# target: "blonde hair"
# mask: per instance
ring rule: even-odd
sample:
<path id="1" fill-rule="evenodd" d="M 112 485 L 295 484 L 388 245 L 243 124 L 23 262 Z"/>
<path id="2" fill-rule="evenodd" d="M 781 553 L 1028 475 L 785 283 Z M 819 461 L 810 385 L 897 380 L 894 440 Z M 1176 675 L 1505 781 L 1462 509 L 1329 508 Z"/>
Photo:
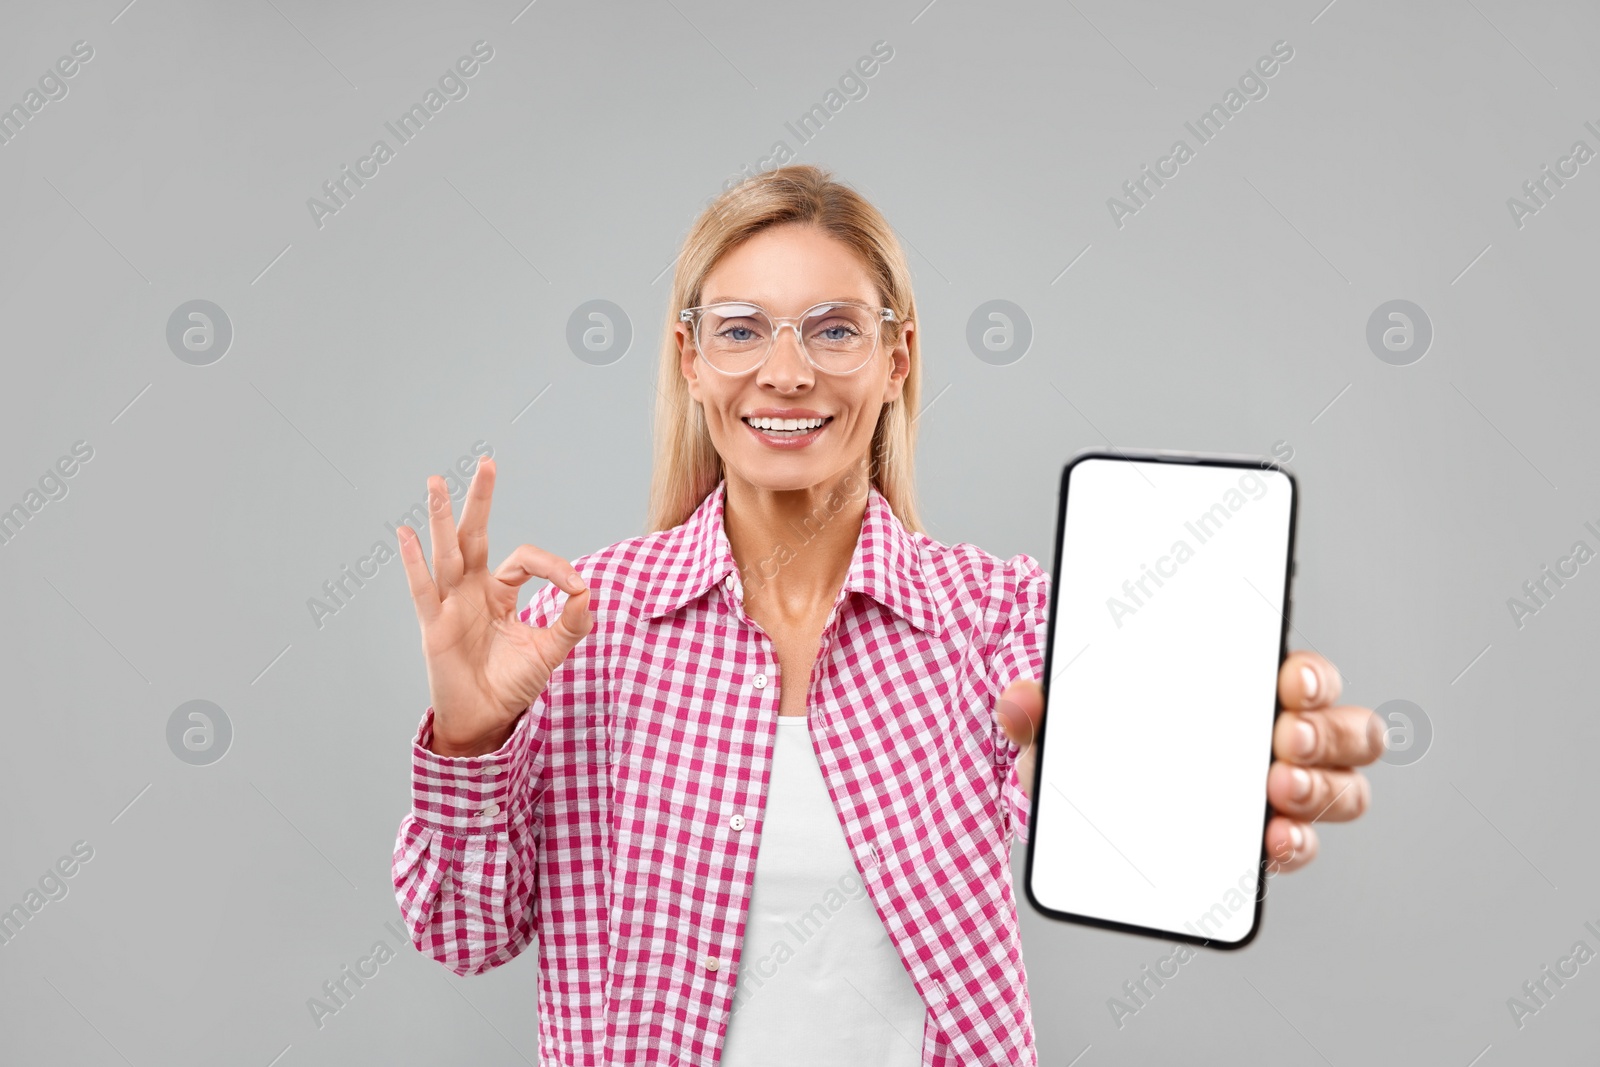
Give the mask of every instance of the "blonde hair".
<path id="1" fill-rule="evenodd" d="M 799 163 L 767 171 L 724 192 L 705 209 L 687 235 L 676 267 L 661 345 L 654 430 L 654 456 L 647 532 L 665 530 L 684 522 L 726 474 L 712 442 L 702 406 L 690 396 L 674 335 L 679 309 L 700 304 L 705 277 L 729 250 L 764 229 L 791 222 L 814 226 L 849 246 L 871 273 L 884 305 L 895 310 L 897 323 L 885 323 L 882 344 L 890 348 L 899 340 L 902 323 L 917 318 L 909 268 L 895 233 L 878 209 L 821 167 Z M 870 480 L 908 530 L 923 532 L 917 513 L 913 471 L 916 412 L 920 393 L 920 331 L 913 331 L 908 342 L 909 368 L 899 397 L 884 406 L 874 431 L 870 454 Z"/>

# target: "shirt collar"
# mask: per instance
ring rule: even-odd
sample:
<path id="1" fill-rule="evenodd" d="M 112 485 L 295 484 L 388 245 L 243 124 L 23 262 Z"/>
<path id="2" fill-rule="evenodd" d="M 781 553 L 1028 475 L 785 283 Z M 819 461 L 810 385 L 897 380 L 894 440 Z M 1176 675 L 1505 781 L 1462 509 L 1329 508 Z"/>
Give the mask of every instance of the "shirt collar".
<path id="1" fill-rule="evenodd" d="M 926 580 L 920 540 L 902 524 L 878 489 L 869 484 L 867 506 L 841 595 L 860 591 L 917 628 L 935 637 L 940 633 L 945 612 L 936 587 Z M 686 605 L 739 571 L 723 523 L 726 481 L 724 477 L 684 523 L 667 531 L 645 583 L 644 619 L 654 619 Z M 800 551 L 799 543 L 790 543 L 790 550 Z"/>

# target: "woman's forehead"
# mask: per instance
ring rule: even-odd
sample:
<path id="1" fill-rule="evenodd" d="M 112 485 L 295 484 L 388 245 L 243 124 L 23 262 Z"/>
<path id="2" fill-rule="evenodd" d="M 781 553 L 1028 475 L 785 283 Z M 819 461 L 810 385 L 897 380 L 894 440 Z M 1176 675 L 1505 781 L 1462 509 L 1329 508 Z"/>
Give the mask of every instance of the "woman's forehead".
<path id="1" fill-rule="evenodd" d="M 871 273 L 849 245 L 818 229 L 784 225 L 761 231 L 727 251 L 705 274 L 701 303 L 743 300 L 756 302 L 781 314 L 785 305 L 798 312 L 823 301 L 851 300 L 874 304 L 878 298 Z"/>

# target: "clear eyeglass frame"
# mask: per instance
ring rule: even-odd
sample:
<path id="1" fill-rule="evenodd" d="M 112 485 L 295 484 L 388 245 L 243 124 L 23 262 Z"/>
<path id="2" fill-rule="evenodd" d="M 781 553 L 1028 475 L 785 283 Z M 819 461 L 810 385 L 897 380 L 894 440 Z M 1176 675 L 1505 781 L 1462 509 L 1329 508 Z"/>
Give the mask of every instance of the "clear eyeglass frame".
<path id="1" fill-rule="evenodd" d="M 731 376 L 748 374 L 764 365 L 775 348 L 778 335 L 786 325 L 793 330 L 802 354 L 812 368 L 820 372 L 838 375 L 855 373 L 867 365 L 877 353 L 883 339 L 882 322 L 899 322 L 893 308 L 878 307 L 855 301 L 823 301 L 808 308 L 797 317 L 776 317 L 761 305 L 752 301 L 738 300 L 684 308 L 679 311 L 679 320 L 690 325 L 690 334 L 698 354 L 707 365 L 719 373 Z M 819 308 L 850 306 L 878 314 L 880 321 L 879 331 L 873 345 L 860 365 L 847 371 L 835 371 L 818 365 L 807 348 L 798 325 Z M 724 370 L 706 357 L 699 344 L 699 312 L 730 305 L 748 306 L 758 309 L 774 326 L 766 349 L 760 359 L 750 367 L 737 371 Z"/>

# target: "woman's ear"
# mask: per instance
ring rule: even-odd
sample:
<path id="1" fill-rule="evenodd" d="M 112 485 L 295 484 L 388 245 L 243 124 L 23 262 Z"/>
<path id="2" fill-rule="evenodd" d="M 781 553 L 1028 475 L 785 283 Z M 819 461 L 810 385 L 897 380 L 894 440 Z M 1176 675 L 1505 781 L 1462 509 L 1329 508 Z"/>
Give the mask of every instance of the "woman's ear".
<path id="1" fill-rule="evenodd" d="M 679 368 L 686 381 L 690 396 L 698 402 L 700 398 L 697 394 L 699 385 L 695 360 L 695 349 L 684 325 L 680 324 L 674 326 L 674 335 L 679 354 Z"/>
<path id="2" fill-rule="evenodd" d="M 890 351 L 892 365 L 890 375 L 886 383 L 882 401 L 887 404 L 900 398 L 905 380 L 909 373 L 910 367 L 909 341 L 915 330 L 915 323 L 909 320 L 901 324 L 898 338 Z"/>

